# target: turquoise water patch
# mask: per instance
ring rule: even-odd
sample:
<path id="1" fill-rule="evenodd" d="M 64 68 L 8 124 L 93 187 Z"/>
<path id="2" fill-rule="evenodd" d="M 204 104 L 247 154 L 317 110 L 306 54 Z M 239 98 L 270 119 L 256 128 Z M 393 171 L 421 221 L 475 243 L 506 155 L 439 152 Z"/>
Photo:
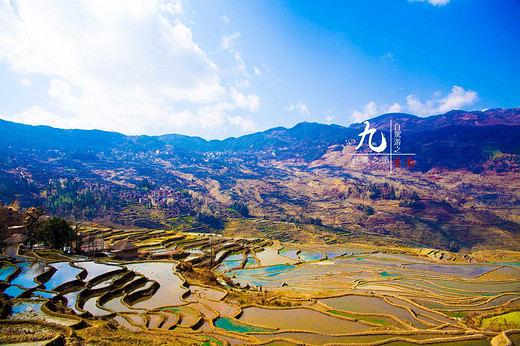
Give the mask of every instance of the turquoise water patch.
<path id="1" fill-rule="evenodd" d="M 55 295 L 56 297 L 56 293 L 52 292 L 42 291 L 37 290 L 33 292 L 31 292 L 35 295 L 44 299 L 49 299 L 54 297 Z"/>
<path id="2" fill-rule="evenodd" d="M 520 266 L 520 262 L 492 262 L 488 264 L 501 265 L 516 266 Z"/>
<path id="3" fill-rule="evenodd" d="M 323 258 L 323 254 L 314 251 L 306 250 L 301 250 L 301 251 L 298 255 L 301 260 L 305 262 L 314 261 L 319 260 Z"/>
<path id="4" fill-rule="evenodd" d="M 286 271 L 295 267 L 294 265 L 280 264 L 278 265 L 277 265 L 266 267 L 250 269 L 243 269 L 234 271 L 234 274 L 239 275 L 263 275 L 275 272 L 279 272 Z"/>
<path id="5" fill-rule="evenodd" d="M 20 287 L 15 286 L 11 286 L 4 290 L 4 292 L 5 294 L 12 297 L 17 297 L 25 291 L 25 290 L 18 288 Z"/>
<path id="6" fill-rule="evenodd" d="M 35 277 L 45 272 L 45 267 L 42 263 L 38 262 L 21 262 L 16 264 L 23 270 L 16 278 L 11 281 L 11 284 L 19 285 L 23 287 L 28 288 L 36 287 L 38 284 L 34 280 Z"/>
<path id="7" fill-rule="evenodd" d="M 16 269 L 15 267 L 10 265 L 6 263 L 1 263 L 2 266 L 0 268 L 0 280 L 5 281 L 9 275 L 11 275 Z"/>
<path id="8" fill-rule="evenodd" d="M 254 266 L 257 266 L 258 264 L 258 260 L 257 262 L 256 258 L 250 256 L 249 258 L 248 256 L 245 266 L 246 268 Z"/>
<path id="9" fill-rule="evenodd" d="M 242 333 L 255 332 L 272 332 L 276 330 L 270 329 L 259 327 L 251 326 L 240 322 L 230 318 L 225 317 L 221 317 L 214 322 L 215 326 L 226 330 L 231 331 Z"/>
<path id="10" fill-rule="evenodd" d="M 389 273 L 385 271 L 382 272 L 378 274 L 385 277 L 400 276 L 400 274 L 394 273 Z"/>
<path id="11" fill-rule="evenodd" d="M 220 271 L 226 271 L 230 270 L 234 268 L 240 267 L 242 260 L 229 261 L 227 260 L 225 261 L 223 261 L 217 269 Z"/>

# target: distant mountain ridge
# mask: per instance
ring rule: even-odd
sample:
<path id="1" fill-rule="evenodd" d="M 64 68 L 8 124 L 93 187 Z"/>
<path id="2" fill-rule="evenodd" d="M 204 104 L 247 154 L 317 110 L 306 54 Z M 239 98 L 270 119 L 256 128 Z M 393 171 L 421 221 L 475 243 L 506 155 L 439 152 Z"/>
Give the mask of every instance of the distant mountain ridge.
<path id="1" fill-rule="evenodd" d="M 364 123 L 353 124 L 349 127 L 303 122 L 291 128 L 277 127 L 261 132 L 219 140 L 209 140 L 177 134 L 154 136 L 127 136 L 119 133 L 94 130 L 66 130 L 43 126 L 31 126 L 0 120 L 0 197 L 5 204 L 17 199 L 22 206 L 46 205 L 54 214 L 71 217 L 79 204 L 81 218 L 157 228 L 176 227 L 170 222 L 185 214 L 194 217 L 202 213 L 206 221 L 214 217 L 233 217 L 229 207 L 245 205 L 256 218 L 315 224 L 328 228 L 319 230 L 343 237 L 362 234 L 396 238 L 402 241 L 448 249 L 485 247 L 520 249 L 520 187 L 520 109 L 494 109 L 480 112 L 454 111 L 430 117 L 420 117 L 401 113 L 385 114 L 368 120 L 371 128 L 378 128 L 390 142 L 390 121 L 401 128 L 401 167 L 394 164 L 395 154 L 384 162 L 371 159 L 372 152 L 366 144 L 356 151 Z M 362 157 L 356 162 L 353 153 Z M 405 165 L 409 158 L 414 164 Z"/>
<path id="2" fill-rule="evenodd" d="M 159 149 L 165 145 L 170 145 L 180 150 L 205 152 L 212 151 L 270 150 L 288 146 L 299 148 L 312 145 L 325 146 L 341 144 L 350 139 L 358 139 L 359 129 L 365 128 L 363 124 L 353 124 L 348 127 L 305 122 L 300 123 L 291 128 L 278 127 L 259 132 L 238 137 L 232 137 L 222 140 L 206 140 L 199 137 L 176 134 L 168 134 L 156 136 L 127 136 L 121 133 L 96 130 L 65 130 L 42 125 L 38 126 L 26 125 L 0 119 L 0 135 L 3 139 L 0 143 L 0 148 L 9 146 L 20 147 L 40 146 L 48 148 L 59 147 L 66 149 L 90 149 L 128 147 L 133 150 Z M 402 132 L 411 131 L 429 131 L 451 126 L 476 126 L 480 127 L 497 125 L 520 126 L 520 108 L 513 109 L 495 109 L 483 111 L 463 111 L 455 110 L 444 114 L 427 117 L 421 117 L 404 113 L 388 113 L 368 120 L 373 128 L 388 130 L 389 119 L 393 119 L 394 123 L 400 123 Z"/>

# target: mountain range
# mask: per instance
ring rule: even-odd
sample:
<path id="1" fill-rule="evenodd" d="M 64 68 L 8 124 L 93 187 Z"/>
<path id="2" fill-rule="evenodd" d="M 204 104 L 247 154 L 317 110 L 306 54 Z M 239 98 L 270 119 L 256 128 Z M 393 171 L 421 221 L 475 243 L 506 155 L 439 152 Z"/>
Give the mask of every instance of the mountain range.
<path id="1" fill-rule="evenodd" d="M 453 111 L 436 116 L 422 117 L 400 113 L 385 114 L 369 120 L 370 128 L 379 130 L 372 140 L 375 147 L 381 143 L 381 133 L 387 140 L 387 149 L 379 154 L 368 147 L 368 135 L 362 147 L 356 150 L 366 125 L 362 122 L 348 127 L 304 122 L 291 128 L 277 127 L 266 131 L 224 140 L 211 140 L 175 134 L 156 136 L 127 136 L 119 133 L 94 130 L 66 130 L 43 126 L 31 126 L 0 120 L 0 192 L 4 204 L 16 200 L 23 206 L 44 205 L 53 213 L 69 217 L 80 208 L 80 218 L 135 225 L 151 225 L 156 228 L 173 227 L 181 215 L 209 215 L 229 222 L 240 216 L 230 210 L 231 205 L 247 205 L 252 218 L 295 224 L 313 224 L 318 232 L 332 236 L 359 235 L 400 240 L 411 244 L 456 250 L 474 250 L 480 248 L 498 248 L 519 249 L 520 219 L 520 109 L 492 109 L 484 111 Z M 296 225 L 290 236 L 297 240 L 302 238 Z M 317 237 L 326 242 L 328 237 Z"/>

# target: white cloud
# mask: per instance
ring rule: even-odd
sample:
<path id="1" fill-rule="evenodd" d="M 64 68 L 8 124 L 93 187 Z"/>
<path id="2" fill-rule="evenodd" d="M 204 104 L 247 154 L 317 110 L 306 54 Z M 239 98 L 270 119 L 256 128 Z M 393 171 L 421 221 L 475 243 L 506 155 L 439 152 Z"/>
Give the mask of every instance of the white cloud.
<path id="1" fill-rule="evenodd" d="M 377 115 L 379 115 L 380 109 L 376 104 L 374 101 L 372 101 L 364 106 L 362 111 L 354 111 L 351 116 L 352 121 L 356 123 L 359 123 L 363 121 L 373 117 Z"/>
<path id="2" fill-rule="evenodd" d="M 463 106 L 472 104 L 478 100 L 477 92 L 470 90 L 465 90 L 461 87 L 457 86 L 453 86 L 452 91 L 444 98 L 439 101 L 439 112 L 443 113 L 453 109 L 458 109 Z"/>
<path id="3" fill-rule="evenodd" d="M 22 84 L 20 85 L 27 86 L 31 86 L 32 84 L 31 80 L 26 77 L 23 77 L 20 83 Z"/>
<path id="4" fill-rule="evenodd" d="M 286 107 L 284 107 L 284 110 L 289 111 L 297 110 L 300 114 L 305 115 L 310 115 L 307 105 L 305 105 L 300 99 L 296 105 L 292 104 Z"/>
<path id="5" fill-rule="evenodd" d="M 183 0 L 81 0 L 64 2 L 59 0 L 29 2 L 22 0 L 0 1 L 0 61 L 23 76 L 22 85 L 28 85 L 33 74 L 49 78 L 48 96 L 49 106 L 27 104 L 27 109 L 16 114 L 5 114 L 4 118 L 16 121 L 73 128 L 97 128 L 135 134 L 141 133 L 156 134 L 175 131 L 178 127 L 205 128 L 217 128 L 229 122 L 235 112 L 253 112 L 259 109 L 260 99 L 256 94 L 245 95 L 228 86 L 230 81 L 223 82 L 221 70 L 194 40 L 190 28 L 184 24 L 186 13 Z M 247 73 L 246 64 L 238 51 L 233 51 L 237 69 L 242 73 Z M 226 43 L 229 47 L 240 34 L 235 32 Z"/>
<path id="6" fill-rule="evenodd" d="M 407 0 L 410 2 L 427 2 L 432 5 L 437 6 L 442 6 L 446 5 L 451 1 L 449 0 Z"/>
<path id="7" fill-rule="evenodd" d="M 232 99 L 233 97 L 234 104 L 238 108 L 245 109 L 249 109 L 249 111 L 253 112 L 259 109 L 260 105 L 260 100 L 258 96 L 253 94 L 247 95 L 247 96 L 241 93 L 236 91 L 235 89 L 231 89 Z"/>
<path id="8" fill-rule="evenodd" d="M 222 49 L 230 49 L 232 46 L 235 40 L 241 36 L 241 33 L 239 32 L 234 32 L 234 33 L 228 36 L 224 35 L 221 42 Z"/>
<path id="9" fill-rule="evenodd" d="M 228 120 L 230 124 L 235 125 L 240 127 L 243 131 L 250 132 L 258 131 L 258 126 L 252 120 L 244 118 L 241 116 L 228 116 Z"/>
<path id="10" fill-rule="evenodd" d="M 39 106 L 34 105 L 21 112 L 15 115 L 17 121 L 28 124 L 36 125 L 41 124 L 41 120 L 45 119 L 47 124 L 51 126 L 58 126 L 63 125 L 63 118 L 60 117 L 52 113 L 47 111 L 43 108 Z"/>
<path id="11" fill-rule="evenodd" d="M 225 22 L 223 23 L 229 24 L 230 22 L 230 18 L 227 16 L 222 16 L 221 19 Z"/>
<path id="12" fill-rule="evenodd" d="M 327 115 L 325 119 L 327 124 L 331 124 L 332 122 L 335 118 L 335 116 L 333 115 Z"/>
<path id="13" fill-rule="evenodd" d="M 406 104 L 401 106 L 398 102 L 391 105 L 378 106 L 374 101 L 368 103 L 364 106 L 362 111 L 353 111 L 351 115 L 352 122 L 358 123 L 378 115 L 387 113 L 406 112 L 420 116 L 426 116 L 445 113 L 454 109 L 460 109 L 465 106 L 474 104 L 478 99 L 477 92 L 470 90 L 466 90 L 458 86 L 453 86 L 451 91 L 446 97 L 441 98 L 442 95 L 440 91 L 436 91 L 433 95 L 435 98 L 421 102 L 417 96 L 413 95 L 408 95 L 406 99 Z"/>
<path id="14" fill-rule="evenodd" d="M 261 74 L 261 72 L 259 68 L 258 67 L 254 67 L 254 71 L 255 75 L 260 76 Z"/>

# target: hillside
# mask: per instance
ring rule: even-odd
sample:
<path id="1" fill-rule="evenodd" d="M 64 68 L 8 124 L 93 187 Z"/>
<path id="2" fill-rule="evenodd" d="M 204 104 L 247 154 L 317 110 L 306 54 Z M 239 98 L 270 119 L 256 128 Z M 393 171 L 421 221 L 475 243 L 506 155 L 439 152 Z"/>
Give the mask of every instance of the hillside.
<path id="1" fill-rule="evenodd" d="M 412 244 L 455 250 L 461 249 L 500 248 L 519 249 L 520 217 L 520 109 L 495 109 L 482 112 L 453 111 L 440 115 L 425 118 L 407 114 L 385 114 L 370 120 L 370 126 L 382 131 L 390 144 L 390 123 L 399 125 L 401 142 L 398 154 L 393 153 L 392 159 L 401 158 L 399 168 L 385 156 L 369 156 L 372 152 L 367 145 L 355 152 L 364 124 L 354 124 L 349 127 L 303 122 L 289 129 L 281 127 L 236 138 L 207 141 L 201 138 L 173 134 L 158 136 L 127 136 L 113 132 L 57 129 L 45 126 L 30 126 L 0 120 L 0 192 L 4 204 L 17 200 L 22 206 L 45 205 L 53 213 L 71 217 L 75 209 L 80 218 L 162 228 L 173 227 L 179 217 L 204 214 L 231 221 L 241 216 L 228 208 L 235 202 L 247 206 L 253 217 L 276 221 L 287 221 L 297 225 L 318 225 L 323 232 L 345 239 L 361 235 L 383 239 L 395 239 Z M 331 238 L 323 237 L 316 240 L 327 242 Z M 377 133 L 374 145 L 379 145 Z M 389 154 L 390 147 L 382 153 Z"/>

